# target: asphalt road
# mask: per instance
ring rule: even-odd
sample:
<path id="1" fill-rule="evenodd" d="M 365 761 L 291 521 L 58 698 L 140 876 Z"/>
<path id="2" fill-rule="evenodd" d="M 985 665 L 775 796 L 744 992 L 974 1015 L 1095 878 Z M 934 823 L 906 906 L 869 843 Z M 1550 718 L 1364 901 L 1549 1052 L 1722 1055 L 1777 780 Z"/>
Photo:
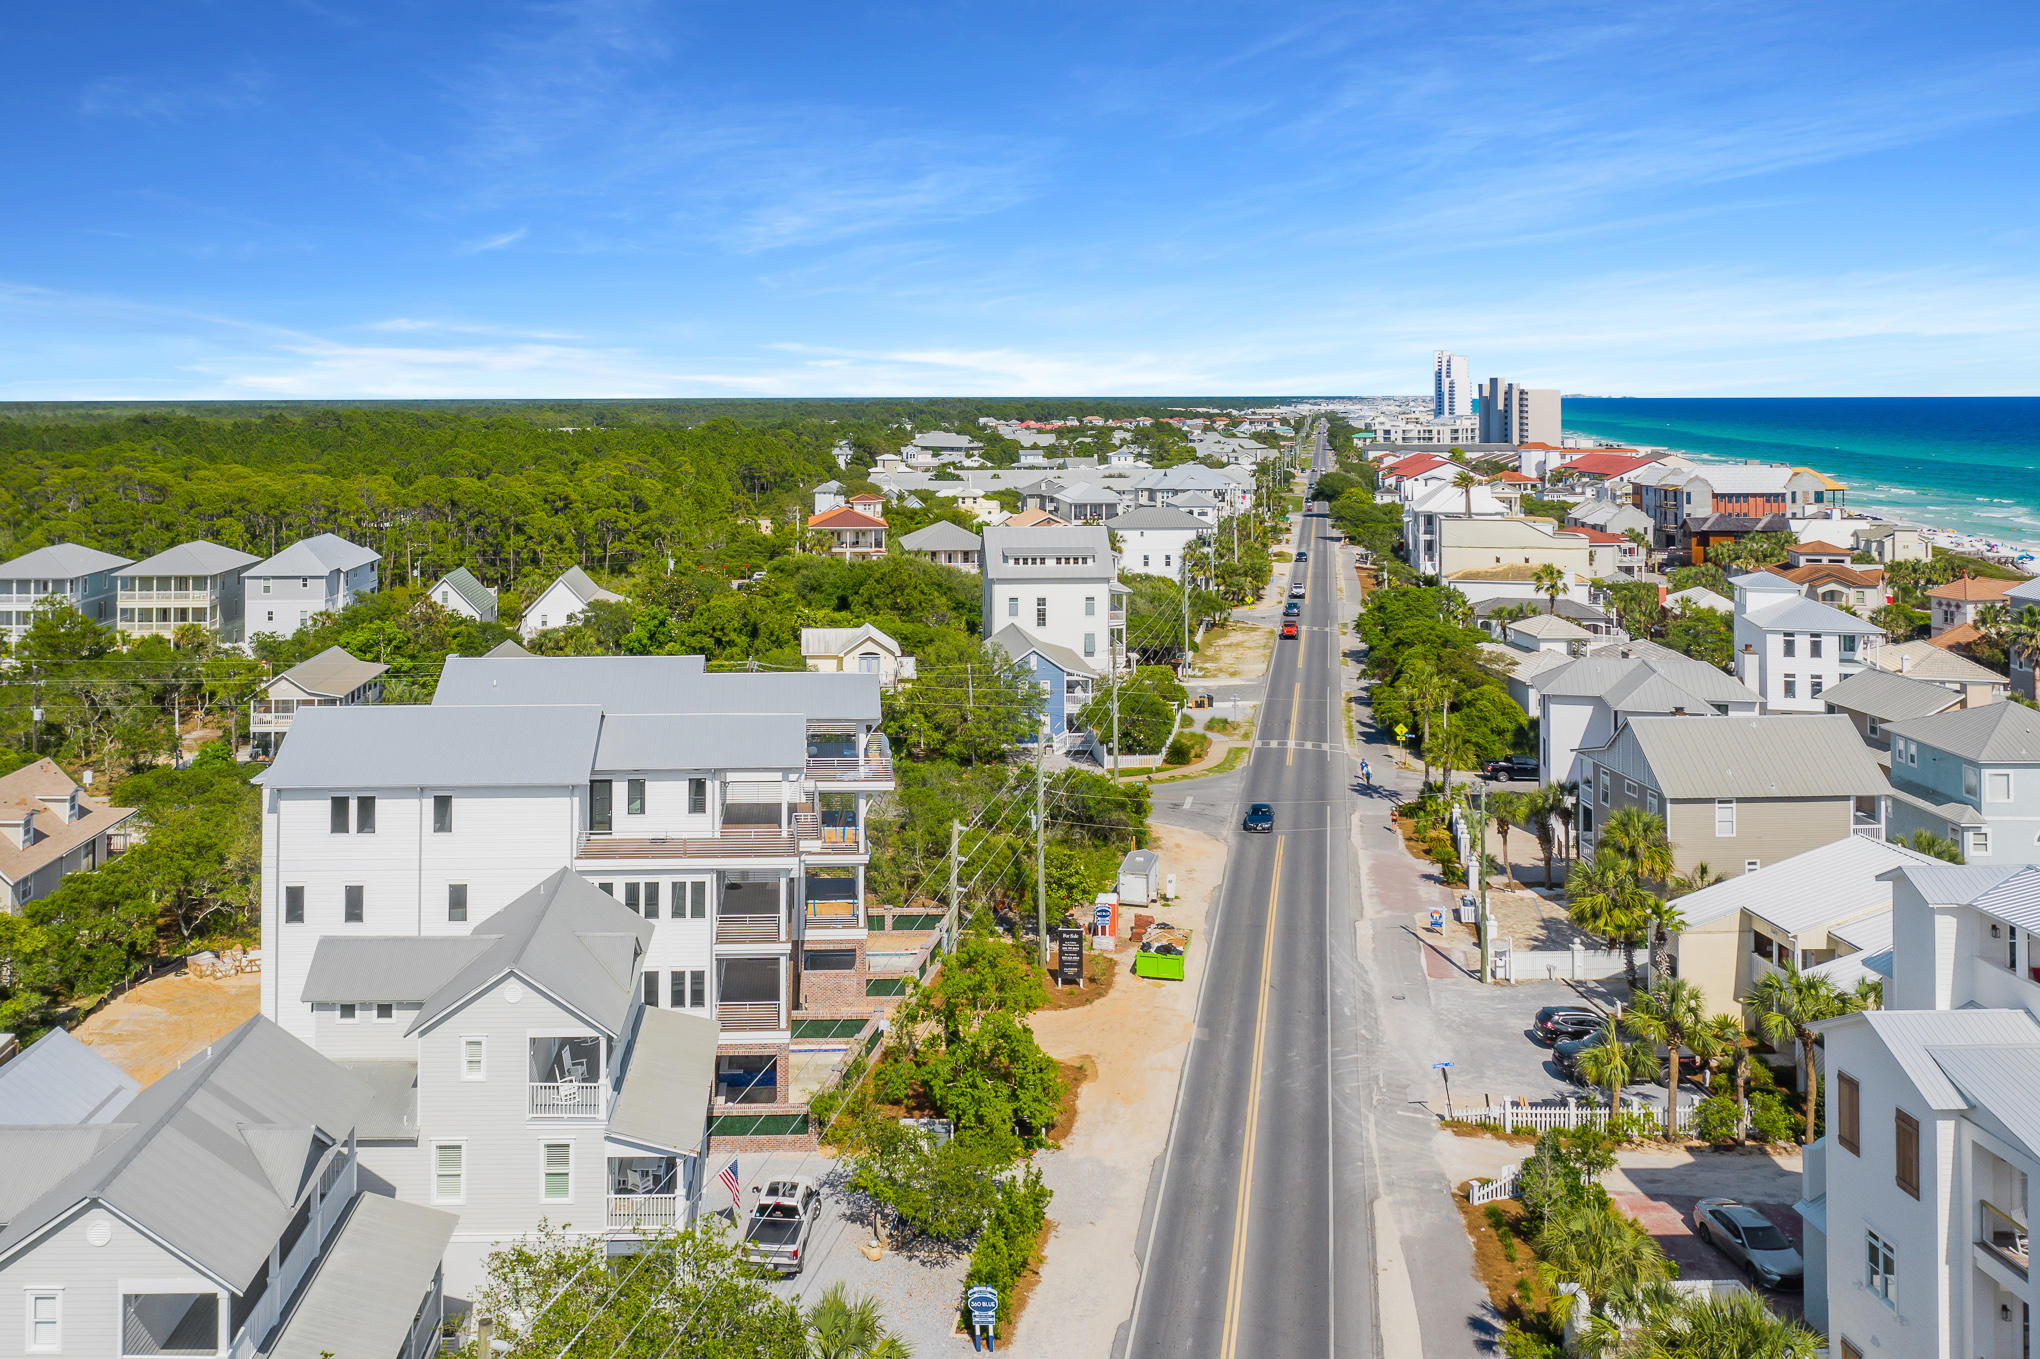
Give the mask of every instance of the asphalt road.
<path id="1" fill-rule="evenodd" d="M 1342 555 L 1324 514 L 1309 510 L 1298 542 L 1311 556 L 1291 577 L 1307 585 L 1300 639 L 1276 642 L 1250 761 L 1238 782 L 1226 879 L 1206 933 L 1192 945 L 1204 953 L 1205 979 L 1169 1143 L 1150 1193 L 1140 1287 L 1121 1351 L 1128 1356 L 1208 1357 L 1378 1354 L 1368 1223 L 1371 1195 L 1355 1101 L 1354 1003 L 1333 978 L 1354 976 L 1354 913 L 1349 884 L 1349 821 L 1353 776 L 1344 741 L 1336 583 Z M 1274 804 L 1275 834 L 1240 831 L 1238 815 L 1253 800 Z M 1319 423 L 1314 461 L 1330 467 Z"/>

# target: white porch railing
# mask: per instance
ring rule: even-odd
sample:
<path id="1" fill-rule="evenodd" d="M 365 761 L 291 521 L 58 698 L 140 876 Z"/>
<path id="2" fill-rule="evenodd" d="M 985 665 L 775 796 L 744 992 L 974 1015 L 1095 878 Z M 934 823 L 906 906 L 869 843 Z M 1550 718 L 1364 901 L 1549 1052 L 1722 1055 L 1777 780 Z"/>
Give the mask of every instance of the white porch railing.
<path id="1" fill-rule="evenodd" d="M 602 1088 L 599 1084 L 579 1082 L 530 1083 L 529 1113 L 531 1117 L 594 1118 L 602 1116 Z"/>
<path id="2" fill-rule="evenodd" d="M 649 1231 L 674 1227 L 678 1220 L 678 1195 L 673 1193 L 659 1194 L 612 1194 L 608 1196 L 608 1227 L 616 1230 Z"/>

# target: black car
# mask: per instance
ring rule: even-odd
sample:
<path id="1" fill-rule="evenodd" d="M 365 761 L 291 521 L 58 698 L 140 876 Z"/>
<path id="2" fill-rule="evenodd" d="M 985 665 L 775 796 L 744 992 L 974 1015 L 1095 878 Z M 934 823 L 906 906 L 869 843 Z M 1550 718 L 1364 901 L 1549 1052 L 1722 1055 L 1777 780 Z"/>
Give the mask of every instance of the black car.
<path id="1" fill-rule="evenodd" d="M 1559 1041 L 1553 1046 L 1553 1061 L 1561 1073 L 1571 1079 L 1577 1080 L 1577 1061 L 1581 1052 L 1606 1042 L 1608 1035 L 1605 1021 L 1583 1036 Z"/>
<path id="2" fill-rule="evenodd" d="M 1297 601 L 1292 600 L 1285 603 L 1283 613 L 1283 617 L 1295 617 L 1301 614 L 1301 604 Z"/>
<path id="3" fill-rule="evenodd" d="M 1545 1006 L 1538 1011 L 1531 1029 L 1538 1039 L 1548 1045 L 1588 1035 L 1602 1024 L 1601 1012 L 1589 1008 L 1572 1006 Z"/>
<path id="4" fill-rule="evenodd" d="M 1264 802 L 1251 803 L 1242 823 L 1243 829 L 1249 832 L 1272 833 L 1274 826 L 1274 819 L 1272 805 Z"/>
<path id="5" fill-rule="evenodd" d="M 1482 768 L 1483 776 L 1489 780 L 1536 780 L 1539 776 L 1539 763 L 1537 757 L 1529 755 L 1513 755 L 1488 762 Z"/>
<path id="6" fill-rule="evenodd" d="M 1308 561 L 1308 550 L 1298 550 L 1295 555 L 1294 561 L 1300 564 Z"/>

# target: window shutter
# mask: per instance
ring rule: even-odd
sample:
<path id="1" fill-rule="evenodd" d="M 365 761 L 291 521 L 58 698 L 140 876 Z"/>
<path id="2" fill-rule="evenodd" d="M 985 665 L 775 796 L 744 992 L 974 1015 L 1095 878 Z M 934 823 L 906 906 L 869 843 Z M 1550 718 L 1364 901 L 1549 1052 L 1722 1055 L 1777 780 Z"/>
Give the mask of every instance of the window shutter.
<path id="1" fill-rule="evenodd" d="M 571 1143 L 552 1143 L 543 1146 L 543 1198 L 550 1202 L 568 1201 L 571 1197 Z"/>
<path id="2" fill-rule="evenodd" d="M 1916 1199 L 1920 1198 L 1919 1177 L 1919 1137 L 1917 1120 L 1903 1110 L 1895 1111 L 1895 1180 L 1898 1187 Z"/>
<path id="3" fill-rule="evenodd" d="M 459 1144 L 438 1144 L 434 1150 L 435 1196 L 439 1201 L 458 1201 L 463 1197 L 464 1181 L 464 1147 Z"/>

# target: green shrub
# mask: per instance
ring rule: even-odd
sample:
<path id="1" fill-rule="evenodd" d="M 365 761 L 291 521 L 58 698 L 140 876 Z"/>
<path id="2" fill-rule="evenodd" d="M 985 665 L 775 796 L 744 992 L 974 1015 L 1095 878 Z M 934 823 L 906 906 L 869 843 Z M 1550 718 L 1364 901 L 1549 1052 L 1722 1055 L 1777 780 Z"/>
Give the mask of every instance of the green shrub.
<path id="1" fill-rule="evenodd" d="M 1507 1325 L 1502 1338 L 1502 1352 L 1506 1359 L 1568 1359 L 1561 1338 L 1547 1321 L 1543 1326 L 1532 1322 L 1527 1328 L 1523 1323 L 1512 1322 Z"/>
<path id="2" fill-rule="evenodd" d="M 1711 1145 L 1718 1146 L 1730 1144 L 1735 1140 L 1740 1119 L 1738 1107 L 1732 1095 L 1715 1094 L 1700 1102 L 1696 1109 L 1692 1129 L 1695 1136 Z"/>
<path id="3" fill-rule="evenodd" d="M 1052 1193 L 1042 1182 L 1038 1170 L 1030 1163 L 1020 1176 L 998 1182 L 991 1211 L 973 1250 L 965 1282 L 967 1286 L 987 1285 L 999 1291 L 1001 1331 L 1010 1319 L 1015 1285 L 1029 1264 Z"/>
<path id="4" fill-rule="evenodd" d="M 1517 1260 L 1516 1244 L 1506 1215 L 1497 1204 L 1491 1203 L 1486 1206 L 1485 1215 L 1489 1228 L 1494 1232 L 1505 1259 L 1512 1264 Z"/>
<path id="5" fill-rule="evenodd" d="M 1189 764 L 1202 757 L 1210 748 L 1210 737 L 1198 732 L 1186 730 L 1178 732 L 1169 743 L 1164 755 L 1164 764 L 1169 765 Z"/>
<path id="6" fill-rule="evenodd" d="M 1804 1120 L 1775 1093 L 1753 1091 L 1750 1097 L 1750 1132 L 1757 1140 L 1769 1143 L 1790 1144 L 1798 1141 L 1804 1129 Z"/>

